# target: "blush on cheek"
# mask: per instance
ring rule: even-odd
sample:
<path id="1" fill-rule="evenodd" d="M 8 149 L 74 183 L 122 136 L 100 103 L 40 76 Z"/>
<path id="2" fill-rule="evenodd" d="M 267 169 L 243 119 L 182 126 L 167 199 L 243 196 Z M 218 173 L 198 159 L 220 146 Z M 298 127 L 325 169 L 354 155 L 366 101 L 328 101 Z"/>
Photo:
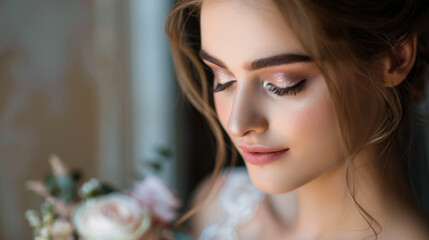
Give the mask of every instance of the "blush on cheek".
<path id="1" fill-rule="evenodd" d="M 341 141 L 338 128 L 337 127 L 337 119 L 334 108 L 334 105 L 328 95 L 324 98 L 319 98 L 318 104 L 309 105 L 305 110 L 297 114 L 295 125 L 294 133 L 298 135 L 296 139 L 305 139 L 305 141 L 301 141 L 302 145 L 311 150 L 315 154 L 308 155 L 309 159 L 319 158 L 318 164 L 320 164 L 328 166 L 335 163 L 334 159 L 338 159 L 337 155 L 341 147 Z"/>
<path id="2" fill-rule="evenodd" d="M 318 106 L 310 107 L 305 111 L 300 113 L 297 118 L 295 123 L 298 130 L 303 134 L 310 136 L 314 139 L 318 141 L 324 142 L 328 140 L 332 140 L 337 138 L 336 117 L 329 104 L 321 101 Z M 325 139 L 325 141 L 322 140 Z"/>

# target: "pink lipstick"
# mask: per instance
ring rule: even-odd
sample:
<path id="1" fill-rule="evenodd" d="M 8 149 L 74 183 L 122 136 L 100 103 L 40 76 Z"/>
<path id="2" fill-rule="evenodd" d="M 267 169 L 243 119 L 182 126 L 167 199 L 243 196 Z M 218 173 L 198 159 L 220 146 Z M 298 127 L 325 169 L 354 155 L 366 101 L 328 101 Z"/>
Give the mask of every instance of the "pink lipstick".
<path id="1" fill-rule="evenodd" d="M 249 147 L 242 145 L 238 146 L 242 151 L 242 156 L 245 161 L 251 164 L 256 165 L 265 165 L 273 162 L 279 159 L 285 155 L 289 149 L 287 148 L 279 148 L 257 147 Z"/>

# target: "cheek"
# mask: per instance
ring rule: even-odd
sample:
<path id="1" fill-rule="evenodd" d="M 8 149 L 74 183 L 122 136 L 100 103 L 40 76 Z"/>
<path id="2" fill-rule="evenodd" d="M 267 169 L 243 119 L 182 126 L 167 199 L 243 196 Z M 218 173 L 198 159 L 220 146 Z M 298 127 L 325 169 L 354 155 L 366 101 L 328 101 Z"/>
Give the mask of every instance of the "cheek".
<path id="1" fill-rule="evenodd" d="M 214 94 L 213 97 L 216 110 L 219 120 L 224 129 L 226 129 L 226 125 L 228 121 L 231 108 L 231 104 L 228 98 L 222 97 L 221 98 L 218 94 Z"/>
<path id="2" fill-rule="evenodd" d="M 302 156 L 307 155 L 327 154 L 332 151 L 337 151 L 341 148 L 338 144 L 341 142 L 334 104 L 330 96 L 325 82 L 323 78 L 315 79 L 302 96 L 294 96 L 284 101 L 275 105 L 275 107 L 271 108 L 270 123 L 272 131 L 279 132 L 282 134 L 286 145 L 291 149 L 294 154 Z M 308 161 L 313 161 L 313 159 L 306 159 Z"/>
<path id="3" fill-rule="evenodd" d="M 289 127 L 288 132 L 290 135 L 294 149 L 298 150 L 303 154 L 322 152 L 338 148 L 335 143 L 339 142 L 339 137 L 337 123 L 337 119 L 335 114 L 334 105 L 328 94 L 311 99 L 302 106 L 292 109 L 287 117 L 290 126 Z"/>
<path id="4" fill-rule="evenodd" d="M 330 97 L 328 90 L 323 88 L 323 86 L 318 86 L 318 90 L 307 95 L 301 99 L 288 101 L 270 108 L 270 126 L 271 128 L 270 135 L 281 135 L 284 143 L 290 150 L 288 154 L 282 160 L 266 166 L 262 168 L 248 165 L 248 169 L 254 184 L 262 191 L 273 194 L 285 193 L 293 190 L 313 180 L 326 173 L 343 162 L 344 156 L 342 149 L 340 131 L 338 127 L 334 104 Z"/>
<path id="5" fill-rule="evenodd" d="M 323 173 L 339 163 L 343 158 L 341 155 L 341 140 L 338 127 L 337 126 L 337 120 L 334 109 L 334 105 L 328 95 L 326 98 L 318 100 L 317 105 L 308 106 L 308 108 L 297 115 L 295 127 L 291 132 L 293 134 L 296 141 L 293 146 L 296 151 L 296 159 L 302 162 L 296 167 L 306 167 L 301 170 L 304 171 L 312 172 L 316 175 Z"/>

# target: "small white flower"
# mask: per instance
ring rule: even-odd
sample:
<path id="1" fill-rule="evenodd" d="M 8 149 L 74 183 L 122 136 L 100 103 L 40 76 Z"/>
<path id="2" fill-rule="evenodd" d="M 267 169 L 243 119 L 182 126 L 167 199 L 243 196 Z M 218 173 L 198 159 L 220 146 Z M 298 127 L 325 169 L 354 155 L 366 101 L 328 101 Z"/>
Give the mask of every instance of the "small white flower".
<path id="1" fill-rule="evenodd" d="M 44 227 L 40 229 L 40 234 L 41 236 L 46 238 L 50 238 L 52 231 L 52 230 L 51 226 L 47 225 L 44 226 Z"/>
<path id="2" fill-rule="evenodd" d="M 33 210 L 27 210 L 25 214 L 27 219 L 29 222 L 30 226 L 34 227 L 38 227 L 42 225 L 42 222 L 38 214 Z"/>
<path id="3" fill-rule="evenodd" d="M 40 236 L 35 236 L 35 238 L 33 239 L 38 240 L 49 240 L 49 238 L 48 237 Z"/>
<path id="4" fill-rule="evenodd" d="M 89 193 L 98 188 L 102 185 L 101 184 L 97 179 L 93 178 L 91 178 L 91 179 L 83 184 L 80 190 L 81 191 L 81 195 L 84 196 L 88 195 Z"/>
<path id="5" fill-rule="evenodd" d="M 54 216 L 51 214 L 47 214 L 43 216 L 43 222 L 47 224 L 52 224 L 54 220 Z"/>
<path id="6" fill-rule="evenodd" d="M 53 223 L 52 230 L 52 236 L 54 240 L 67 240 L 72 238 L 73 231 L 73 227 L 70 222 L 69 222 L 65 220 L 57 220 Z"/>

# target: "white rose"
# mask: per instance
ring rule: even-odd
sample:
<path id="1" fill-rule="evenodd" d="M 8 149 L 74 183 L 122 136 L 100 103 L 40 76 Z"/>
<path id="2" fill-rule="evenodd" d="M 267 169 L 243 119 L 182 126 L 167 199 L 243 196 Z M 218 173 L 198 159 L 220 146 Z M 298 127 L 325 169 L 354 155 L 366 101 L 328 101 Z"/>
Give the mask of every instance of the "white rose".
<path id="1" fill-rule="evenodd" d="M 73 239 L 73 227 L 69 221 L 63 220 L 57 220 L 53 223 L 52 230 L 52 236 L 54 240 L 69 240 Z"/>
<path id="2" fill-rule="evenodd" d="M 73 218 L 74 225 L 80 236 L 87 240 L 136 240 L 141 238 L 149 228 L 151 223 L 151 216 L 149 212 L 141 207 L 137 200 L 129 196 L 120 194 L 113 194 L 94 199 L 89 200 L 83 203 L 76 208 Z"/>

